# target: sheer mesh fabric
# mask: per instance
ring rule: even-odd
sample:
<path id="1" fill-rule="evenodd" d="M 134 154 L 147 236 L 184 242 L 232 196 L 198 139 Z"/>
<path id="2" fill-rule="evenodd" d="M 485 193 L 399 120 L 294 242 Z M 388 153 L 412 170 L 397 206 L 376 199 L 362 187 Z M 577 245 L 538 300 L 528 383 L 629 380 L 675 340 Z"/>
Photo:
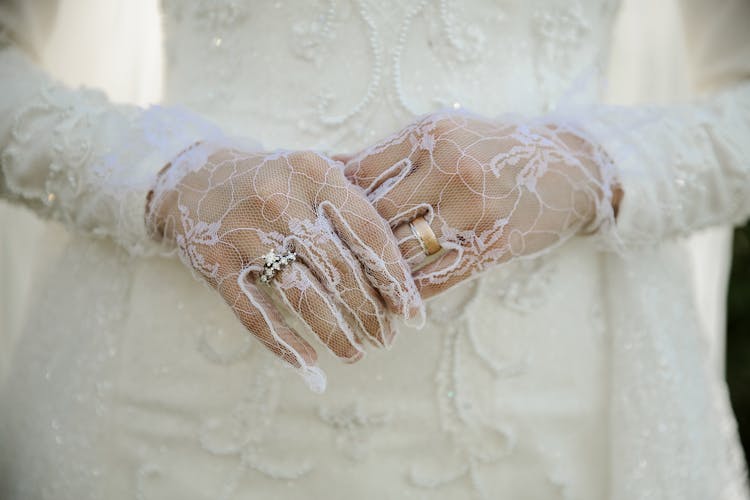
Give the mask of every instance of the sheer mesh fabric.
<path id="1" fill-rule="evenodd" d="M 143 223 L 144 200 L 159 169 L 196 140 L 210 141 L 204 131 L 186 133 L 184 117 L 146 128 L 135 112 L 119 121 L 52 91 L 30 109 L 26 97 L 38 88 L 29 67 L 6 66 L 3 123 L 20 131 L 1 138 L 13 157 L 2 162 L 7 197 L 79 230 L 69 251 L 37 266 L 46 278 L 35 285 L 25 350 L 18 350 L 3 399 L 1 441 L 9 454 L 2 498 L 131 498 L 236 497 L 249 490 L 262 498 L 327 497 L 395 498 L 406 496 L 453 499 L 480 495 L 545 498 L 535 487 L 554 489 L 548 496 L 679 499 L 746 498 L 743 468 L 732 466 L 738 441 L 720 377 L 706 370 L 689 269 L 668 240 L 709 225 L 745 220 L 750 213 L 748 88 L 686 105 L 653 108 L 643 120 L 640 106 L 605 110 L 595 92 L 583 97 L 581 119 L 614 160 L 627 195 L 614 235 L 624 243 L 629 259 L 593 254 L 579 241 L 545 258 L 500 265 L 465 291 L 475 292 L 470 308 L 458 292 L 437 298 L 428 330 L 411 349 L 383 356 L 390 369 L 371 362 L 328 374 L 336 386 L 324 399 L 308 393 L 242 341 L 222 342 L 238 323 L 168 261 L 140 258 L 126 266 L 106 240 L 90 244 L 80 233 L 110 236 L 134 254 L 148 243 Z M 505 109 L 534 113 L 560 106 L 581 74 L 599 74 L 610 47 L 616 3 L 602 0 L 517 2 L 489 7 L 486 2 L 358 2 L 353 10 L 349 4 L 289 1 L 261 11 L 255 2 L 164 1 L 166 102 L 183 103 L 221 126 L 274 147 L 314 147 L 352 152 L 404 126 L 405 118 L 456 101 L 493 117 Z M 747 78 L 748 48 L 744 0 L 684 2 L 687 32 L 706 68 L 695 72 L 714 87 Z M 573 367 L 596 367 L 601 353 L 586 340 L 606 338 L 606 376 L 589 378 L 591 389 L 606 391 L 611 421 L 602 431 L 588 427 L 580 412 L 546 412 L 531 395 L 538 392 L 550 408 L 579 409 L 591 393 L 568 373 Z M 538 449 L 539 455 L 516 453 L 488 463 L 499 430 L 517 438 L 515 451 Z M 635 10 L 636 25 L 653 25 L 660 41 L 673 25 L 640 4 Z M 115 151 L 123 176 L 89 176 L 100 164 L 91 161 Z M 509 380 L 485 369 L 493 365 L 511 373 L 518 349 L 528 348 L 532 362 Z M 411 467 L 435 463 L 428 491 L 409 482 Z M 611 446 L 610 461 L 577 453 L 599 438 Z M 51 10 L 56 2 L 1 2 L 24 12 Z M 353 480 L 350 489 L 331 488 L 338 466 L 343 463 Z M 594 298 L 582 287 L 565 285 L 580 278 L 602 284 Z M 563 399 L 549 398 L 550 382 L 567 382 Z M 370 450 L 364 460 L 351 460 L 346 444 Z M 611 484 L 604 492 L 580 493 L 601 478 Z M 15 31 L 37 34 L 39 24 L 14 23 Z M 556 340 L 572 349 L 546 359 Z M 82 189 L 68 190 L 70 179 L 83 179 Z M 133 49 L 142 41 L 142 29 L 134 29 Z M 544 319 L 555 316 L 554 336 Z M 525 310 L 513 324 L 517 305 Z M 637 250 L 644 244 L 659 252 Z"/>
<path id="2" fill-rule="evenodd" d="M 298 369 L 313 390 L 324 390 L 326 377 L 316 365 L 317 355 L 312 345 L 288 326 L 271 298 L 279 297 L 329 350 L 345 361 L 354 362 L 363 356 L 362 340 L 383 348 L 391 345 L 395 333 L 387 310 L 409 319 L 418 319 L 424 312 L 407 264 L 400 254 L 391 230 L 356 187 L 346 181 L 341 164 L 313 152 L 250 153 L 201 144 L 184 153 L 160 175 L 150 204 L 148 222 L 154 233 L 176 243 L 181 260 L 217 290 L 247 329 L 271 351 Z M 281 268 L 267 286 L 258 280 L 264 269 L 264 255 L 271 250 L 280 255 L 295 251 L 297 260 Z"/>
<path id="3" fill-rule="evenodd" d="M 364 189 L 378 211 L 395 229 L 401 250 L 412 266 L 416 266 L 415 280 L 423 296 L 432 296 L 476 275 L 491 266 L 517 258 L 535 256 L 560 244 L 579 232 L 591 232 L 614 217 L 613 204 L 621 195 L 614 183 L 614 168 L 604 152 L 587 139 L 584 131 L 561 121 L 522 122 L 517 119 L 488 120 L 462 112 L 445 112 L 427 116 L 385 140 L 366 149 L 347 161 L 346 173 L 350 180 Z M 410 230 L 408 222 L 421 215 L 425 217 L 443 247 L 443 252 L 427 262 L 416 235 Z"/>

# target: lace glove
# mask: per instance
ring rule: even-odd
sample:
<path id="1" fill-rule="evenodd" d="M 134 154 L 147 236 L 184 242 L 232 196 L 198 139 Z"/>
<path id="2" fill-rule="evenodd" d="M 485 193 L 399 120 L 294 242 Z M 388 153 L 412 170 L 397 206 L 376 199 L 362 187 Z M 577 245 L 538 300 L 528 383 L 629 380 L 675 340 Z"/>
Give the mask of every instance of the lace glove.
<path id="1" fill-rule="evenodd" d="M 602 224 L 614 218 L 613 202 L 617 203 L 622 193 L 612 187 L 614 171 L 605 153 L 572 126 L 547 122 L 523 123 L 512 120 L 492 121 L 464 113 L 437 113 L 421 119 L 392 136 L 349 159 L 345 171 L 350 181 L 364 189 L 377 210 L 393 227 L 403 254 L 416 270 L 414 277 L 423 297 L 432 296 L 474 276 L 493 265 L 521 257 L 531 257 L 548 251 L 579 232 L 594 232 Z M 416 217 L 424 217 L 443 250 L 427 262 L 419 227 L 409 225 Z"/>
<path id="2" fill-rule="evenodd" d="M 380 217 L 360 191 L 345 180 L 341 164 L 313 152 L 250 152 L 202 143 L 183 154 L 160 174 L 147 210 L 147 224 L 155 235 L 176 243 L 181 260 L 217 290 L 242 322 L 268 349 L 299 370 L 313 390 L 323 391 L 326 377 L 316 365 L 316 351 L 286 324 L 266 292 L 272 290 L 335 355 L 351 363 L 364 354 L 359 340 L 363 337 L 379 346 L 390 346 L 394 333 L 385 308 L 410 320 L 422 314 L 421 300 L 387 223 Z M 295 260 L 283 258 L 293 252 Z M 282 258 L 274 259 L 269 250 Z M 269 288 L 259 282 L 266 279 Z"/>

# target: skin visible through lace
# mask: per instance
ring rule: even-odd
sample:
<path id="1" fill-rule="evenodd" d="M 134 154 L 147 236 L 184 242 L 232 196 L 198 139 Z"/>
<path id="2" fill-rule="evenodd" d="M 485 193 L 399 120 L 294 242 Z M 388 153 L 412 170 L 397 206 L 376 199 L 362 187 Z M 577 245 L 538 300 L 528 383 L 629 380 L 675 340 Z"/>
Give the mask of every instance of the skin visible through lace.
<path id="1" fill-rule="evenodd" d="M 342 360 L 354 362 L 363 356 L 362 340 L 385 348 L 392 344 L 394 333 L 387 311 L 412 319 L 423 314 L 421 301 L 407 265 L 400 253 L 391 230 L 360 191 L 345 179 L 341 165 L 319 154 L 307 152 L 248 153 L 234 149 L 200 145 L 185 153 L 160 175 L 150 205 L 149 225 L 159 235 L 176 243 L 181 260 L 219 292 L 246 328 L 274 353 L 299 370 L 313 389 L 322 390 L 325 386 L 324 374 L 316 367 L 317 353 L 304 338 L 290 328 L 272 302 L 269 294 L 276 293 L 327 348 Z M 298 259 L 279 270 L 269 286 L 259 284 L 258 278 L 263 270 L 263 257 L 270 249 L 280 254 L 295 251 Z"/>
<path id="2" fill-rule="evenodd" d="M 478 274 L 490 266 L 516 258 L 538 255 L 562 243 L 581 230 L 592 231 L 606 220 L 614 217 L 611 203 L 614 169 L 605 153 L 593 145 L 582 132 L 569 125 L 544 123 L 528 124 L 487 120 L 464 113 L 439 113 L 423 118 L 392 136 L 349 159 L 346 168 L 348 178 L 366 191 L 377 210 L 394 228 L 401 250 L 412 266 L 419 268 L 413 275 L 423 297 L 432 296 Z M 407 223 L 420 215 L 425 217 L 443 247 L 443 253 L 422 267 L 426 255 Z"/>
<path id="3" fill-rule="evenodd" d="M 390 346 L 394 333 L 387 310 L 411 319 L 422 314 L 418 289 L 425 298 L 445 290 L 500 262 L 544 253 L 582 230 L 591 231 L 612 215 L 613 170 L 607 156 L 572 126 L 544 123 L 495 122 L 460 113 L 443 113 L 428 116 L 350 159 L 344 171 L 339 163 L 313 152 L 248 153 L 235 149 L 201 145 L 187 152 L 160 175 L 150 206 L 149 225 L 159 234 L 176 243 L 182 260 L 221 294 L 244 325 L 274 353 L 301 371 L 313 389 L 325 387 L 324 375 L 316 367 L 317 353 L 303 337 L 289 328 L 268 294 L 275 293 L 334 354 L 350 363 L 363 357 L 363 339 L 378 346 Z M 443 247 L 443 253 L 425 266 L 423 250 L 407 222 L 424 215 Z M 299 259 L 280 270 L 267 288 L 258 284 L 265 253 L 295 251 Z M 408 264 L 417 269 L 412 281 Z M 365 189 L 366 197 L 350 183 Z"/>

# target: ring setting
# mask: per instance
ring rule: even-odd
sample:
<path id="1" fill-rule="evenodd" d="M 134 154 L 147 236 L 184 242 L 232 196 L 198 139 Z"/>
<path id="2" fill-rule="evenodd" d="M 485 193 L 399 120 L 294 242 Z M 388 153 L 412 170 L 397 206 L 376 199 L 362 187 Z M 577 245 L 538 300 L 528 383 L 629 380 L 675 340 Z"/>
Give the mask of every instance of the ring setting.
<path id="1" fill-rule="evenodd" d="M 263 256 L 264 264 L 264 270 L 260 277 L 260 281 L 266 284 L 270 284 L 270 281 L 274 278 L 277 273 L 288 265 L 296 260 L 296 252 L 286 252 L 280 255 L 276 253 L 272 248 L 268 253 Z"/>

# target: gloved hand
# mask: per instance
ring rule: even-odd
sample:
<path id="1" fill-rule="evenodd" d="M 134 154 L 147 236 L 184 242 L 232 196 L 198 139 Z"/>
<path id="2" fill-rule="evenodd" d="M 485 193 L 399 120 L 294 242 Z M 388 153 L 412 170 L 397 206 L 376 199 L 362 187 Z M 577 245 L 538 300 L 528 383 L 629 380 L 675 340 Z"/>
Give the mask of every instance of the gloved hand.
<path id="1" fill-rule="evenodd" d="M 339 357 L 352 363 L 362 357 L 361 337 L 379 346 L 390 346 L 394 333 L 386 310 L 406 318 L 416 318 L 424 311 L 407 263 L 402 258 L 391 230 L 361 192 L 345 179 L 342 165 L 314 152 L 250 152 L 201 144 L 186 152 L 161 172 L 147 207 L 147 223 L 155 236 L 176 243 L 181 260 L 218 291 L 246 328 L 279 357 L 299 369 L 314 391 L 325 388 L 325 377 L 316 364 L 317 354 L 310 344 L 287 326 L 266 292 L 276 292 L 327 347 Z"/>
<path id="2" fill-rule="evenodd" d="M 351 182 L 364 189 L 377 211 L 394 229 L 402 252 L 416 270 L 414 277 L 423 298 L 437 294 L 497 264 L 521 257 L 530 257 L 547 251 L 580 232 L 594 232 L 601 223 L 614 217 L 614 209 L 622 196 L 614 178 L 614 169 L 606 154 L 588 139 L 584 133 L 569 125 L 551 122 L 524 123 L 512 120 L 489 120 L 461 112 L 443 112 L 424 117 L 396 134 L 351 157 L 341 157 L 346 163 L 345 173 Z M 425 264 L 426 253 L 422 242 L 431 230 L 443 250 Z M 409 226 L 418 217 L 424 218 L 420 225 Z"/>

